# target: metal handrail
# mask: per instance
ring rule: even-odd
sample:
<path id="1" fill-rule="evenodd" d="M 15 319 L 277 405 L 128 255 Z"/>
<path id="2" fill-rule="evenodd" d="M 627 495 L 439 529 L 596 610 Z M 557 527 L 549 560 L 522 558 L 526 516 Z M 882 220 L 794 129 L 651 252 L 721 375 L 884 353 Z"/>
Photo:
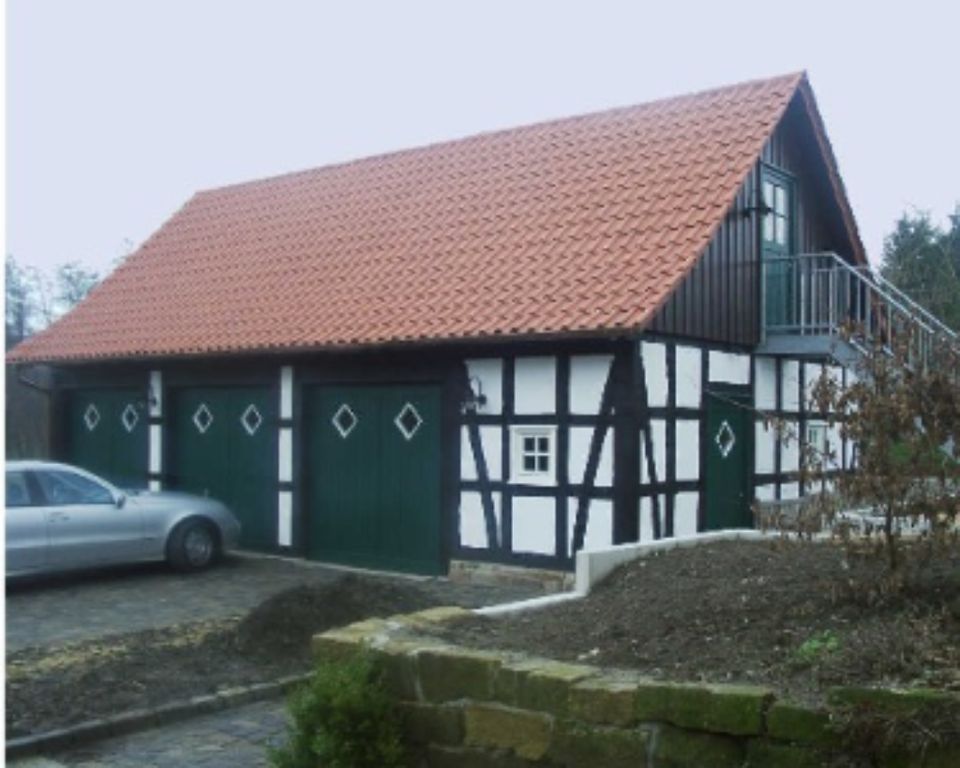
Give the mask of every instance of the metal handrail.
<path id="1" fill-rule="evenodd" d="M 936 326 L 939 331 L 953 340 L 958 340 L 958 333 L 952 329 L 928 310 L 918 303 L 908 295 L 891 282 L 878 273 L 874 273 L 870 272 L 871 277 L 885 290 L 893 293 L 903 302 L 907 304 L 918 313 L 922 315 L 928 322 Z"/>
<path id="2" fill-rule="evenodd" d="M 956 333 L 901 291 L 867 269 L 855 267 L 831 252 L 767 258 L 763 261 L 764 327 L 768 334 L 797 334 L 805 336 L 835 336 L 851 327 L 856 335 L 848 341 L 860 348 L 879 342 L 886 348 L 892 348 L 894 338 L 906 333 L 911 361 L 926 366 L 939 335 L 945 336 L 951 345 L 957 341 Z M 783 299 L 780 304 L 769 303 L 776 289 Z"/>

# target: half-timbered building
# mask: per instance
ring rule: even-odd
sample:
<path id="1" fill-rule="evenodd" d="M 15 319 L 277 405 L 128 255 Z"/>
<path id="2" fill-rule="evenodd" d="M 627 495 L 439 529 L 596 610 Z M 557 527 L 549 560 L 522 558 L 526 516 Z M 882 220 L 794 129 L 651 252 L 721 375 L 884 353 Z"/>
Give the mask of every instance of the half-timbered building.
<path id="1" fill-rule="evenodd" d="M 838 334 L 846 319 L 867 324 L 896 297 L 872 275 L 810 85 L 800 73 L 579 117 L 549 122 L 197 193 L 71 313 L 15 349 L 9 358 L 21 367 L 54 366 L 55 455 L 126 485 L 207 493 L 228 502 L 243 522 L 245 547 L 367 567 L 444 574 L 458 560 L 568 569 L 577 549 L 752 525 L 751 500 L 798 497 L 800 445 L 780 439 L 766 417 L 793 424 L 798 435 L 833 447 L 838 471 L 852 466 L 852 450 L 812 407 L 808 390 L 826 365 L 841 379 L 854 351 Z"/>

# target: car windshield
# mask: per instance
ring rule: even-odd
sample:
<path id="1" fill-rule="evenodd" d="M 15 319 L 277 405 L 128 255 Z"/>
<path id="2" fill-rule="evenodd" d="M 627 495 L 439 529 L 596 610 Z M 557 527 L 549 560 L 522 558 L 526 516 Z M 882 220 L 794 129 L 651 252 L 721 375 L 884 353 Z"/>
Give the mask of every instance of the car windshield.
<path id="1" fill-rule="evenodd" d="M 43 470 L 35 473 L 37 479 L 49 504 L 54 505 L 89 504 L 109 504 L 114 502 L 113 496 L 108 488 L 86 477 L 71 472 L 59 470 Z"/>

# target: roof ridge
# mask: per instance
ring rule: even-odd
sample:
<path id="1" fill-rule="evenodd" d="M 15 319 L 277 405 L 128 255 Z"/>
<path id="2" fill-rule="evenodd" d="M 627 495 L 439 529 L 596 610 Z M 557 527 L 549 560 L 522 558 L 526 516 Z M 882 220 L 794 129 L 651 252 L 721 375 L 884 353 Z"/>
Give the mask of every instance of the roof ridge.
<path id="1" fill-rule="evenodd" d="M 482 138 L 490 138 L 523 131 L 563 124 L 573 124 L 602 117 L 688 100 L 697 100 L 719 93 L 745 89 L 756 86 L 768 85 L 777 81 L 792 82 L 794 87 L 807 77 L 806 70 L 796 70 L 782 74 L 746 80 L 735 83 L 704 88 L 683 93 L 660 97 L 646 101 L 610 107 L 589 112 L 550 118 L 508 127 L 485 130 L 457 137 L 432 141 L 423 144 L 356 157 L 303 169 L 291 171 L 200 189 L 193 196 L 205 195 L 291 179 L 300 176 L 309 176 L 320 172 L 411 155 L 445 147 L 452 147 Z"/>

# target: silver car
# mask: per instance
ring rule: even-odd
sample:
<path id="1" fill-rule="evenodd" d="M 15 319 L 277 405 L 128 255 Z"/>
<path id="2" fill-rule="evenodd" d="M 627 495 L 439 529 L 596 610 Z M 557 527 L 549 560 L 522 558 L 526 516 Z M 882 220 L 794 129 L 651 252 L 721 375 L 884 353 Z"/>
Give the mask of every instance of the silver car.
<path id="1" fill-rule="evenodd" d="M 240 533 L 240 524 L 226 506 L 212 499 L 175 492 L 124 491 L 95 475 L 75 466 L 41 461 L 17 461 L 6 464 L 6 575 L 10 576 L 102 566 L 110 564 L 163 560 L 184 571 L 200 570 L 212 564 L 220 554 L 236 546 Z"/>

